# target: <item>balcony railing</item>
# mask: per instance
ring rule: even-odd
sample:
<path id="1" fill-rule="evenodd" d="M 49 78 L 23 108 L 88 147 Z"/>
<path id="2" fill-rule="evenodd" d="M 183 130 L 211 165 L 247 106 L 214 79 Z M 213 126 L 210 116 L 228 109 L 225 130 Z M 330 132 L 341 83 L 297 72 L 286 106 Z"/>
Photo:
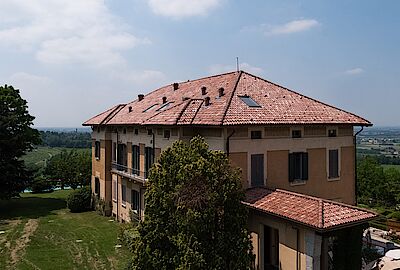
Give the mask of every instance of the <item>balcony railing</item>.
<path id="1" fill-rule="evenodd" d="M 124 176 L 134 179 L 138 179 L 142 181 L 145 181 L 143 180 L 147 179 L 148 173 L 145 171 L 141 171 L 136 169 L 128 168 L 127 166 L 120 164 L 119 164 L 116 162 L 112 162 L 112 170 Z M 144 178 L 143 176 L 144 174 Z"/>

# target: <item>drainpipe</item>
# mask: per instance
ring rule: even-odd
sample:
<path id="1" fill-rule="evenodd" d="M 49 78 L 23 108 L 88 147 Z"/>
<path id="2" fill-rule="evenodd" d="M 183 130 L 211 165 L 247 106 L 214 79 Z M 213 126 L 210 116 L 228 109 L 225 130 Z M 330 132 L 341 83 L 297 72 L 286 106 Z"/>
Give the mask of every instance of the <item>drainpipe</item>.
<path id="1" fill-rule="evenodd" d="M 119 220 L 119 196 L 118 192 L 119 188 L 118 181 L 118 177 L 117 175 L 116 188 L 116 211 L 116 218 L 118 222 Z M 118 147 L 119 137 L 118 128 L 116 132 L 117 138 L 115 153 L 115 160 L 117 164 L 118 164 Z M 118 165 L 117 166 L 118 169 Z"/>
<path id="2" fill-rule="evenodd" d="M 155 136 L 154 129 L 152 129 L 152 140 L 153 154 L 153 165 L 155 162 Z"/>
<path id="3" fill-rule="evenodd" d="M 299 228 L 294 227 L 292 228 L 296 230 L 296 270 L 300 270 L 299 260 L 299 256 L 300 242 Z"/>
<path id="4" fill-rule="evenodd" d="M 229 158 L 230 148 L 230 138 L 234 135 L 235 131 L 234 129 L 230 135 L 228 135 L 226 145 L 226 149 L 227 155 Z"/>
<path id="5" fill-rule="evenodd" d="M 357 155 L 356 140 L 356 136 L 363 131 L 364 127 L 365 126 L 361 126 L 361 130 L 360 130 L 353 136 L 354 152 L 354 161 L 355 169 L 354 167 L 355 175 L 355 205 L 357 205 L 357 191 L 358 187 L 357 180 Z"/>

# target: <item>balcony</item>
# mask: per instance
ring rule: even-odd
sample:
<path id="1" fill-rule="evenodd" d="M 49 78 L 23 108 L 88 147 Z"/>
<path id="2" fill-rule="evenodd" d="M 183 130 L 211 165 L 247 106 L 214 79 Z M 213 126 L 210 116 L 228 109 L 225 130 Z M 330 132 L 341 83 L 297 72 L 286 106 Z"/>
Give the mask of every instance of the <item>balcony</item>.
<path id="1" fill-rule="evenodd" d="M 112 172 L 127 178 L 132 179 L 139 182 L 145 183 L 147 180 L 147 172 L 145 171 L 141 171 L 134 169 L 128 168 L 127 166 L 120 164 L 119 164 L 116 162 L 112 162 L 112 168 L 111 170 Z M 142 176 L 140 175 L 144 175 L 144 177 Z"/>

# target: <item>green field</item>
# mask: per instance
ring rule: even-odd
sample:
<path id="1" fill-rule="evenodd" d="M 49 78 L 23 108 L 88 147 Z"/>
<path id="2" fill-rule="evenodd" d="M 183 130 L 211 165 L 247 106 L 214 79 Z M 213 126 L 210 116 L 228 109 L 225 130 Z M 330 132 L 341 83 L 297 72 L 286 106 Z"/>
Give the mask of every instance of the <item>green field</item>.
<path id="1" fill-rule="evenodd" d="M 14 199 L 7 201 L 0 201 L 0 269 L 123 269 L 129 259 L 129 253 L 124 247 L 120 248 L 115 246 L 120 243 L 117 238 L 118 229 L 120 225 L 109 218 L 101 216 L 94 212 L 76 213 L 70 213 L 66 206 L 65 199 L 70 191 L 65 190 L 44 194 L 22 194 L 22 198 Z"/>
<path id="2" fill-rule="evenodd" d="M 27 167 L 29 168 L 36 167 L 44 167 L 46 163 L 51 157 L 60 153 L 64 150 L 69 151 L 73 149 L 73 148 L 51 147 L 38 147 L 27 153 L 23 158 Z M 76 148 L 77 151 L 91 151 L 90 149 L 82 148 Z"/>
<path id="3" fill-rule="evenodd" d="M 382 164 L 384 165 L 380 165 L 385 169 L 394 168 L 400 171 L 400 165 L 390 165 Z"/>

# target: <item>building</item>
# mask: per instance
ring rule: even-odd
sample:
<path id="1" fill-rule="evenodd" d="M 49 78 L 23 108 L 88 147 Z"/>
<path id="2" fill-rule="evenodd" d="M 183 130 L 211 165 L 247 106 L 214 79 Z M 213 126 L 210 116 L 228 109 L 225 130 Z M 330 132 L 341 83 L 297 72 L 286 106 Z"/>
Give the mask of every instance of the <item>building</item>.
<path id="1" fill-rule="evenodd" d="M 133 217 L 144 218 L 144 195 L 148 170 L 163 150 L 177 140 L 187 141 L 198 133 L 205 138 L 211 149 L 225 151 L 233 165 L 242 168 L 242 184 L 248 197 L 244 203 L 250 208 L 249 228 L 252 233 L 254 250 L 257 258 L 255 264 L 258 269 L 324 269 L 329 266 L 330 242 L 333 238 L 332 232 L 358 226 L 375 217 L 374 213 L 354 207 L 356 202 L 355 159 L 355 145 L 354 126 L 371 126 L 370 122 L 358 116 L 318 101 L 248 73 L 239 71 L 164 86 L 127 104 L 120 104 L 86 121 L 84 125 L 92 127 L 93 153 L 93 192 L 99 195 L 106 203 L 109 213 L 122 221 L 128 221 Z"/>

